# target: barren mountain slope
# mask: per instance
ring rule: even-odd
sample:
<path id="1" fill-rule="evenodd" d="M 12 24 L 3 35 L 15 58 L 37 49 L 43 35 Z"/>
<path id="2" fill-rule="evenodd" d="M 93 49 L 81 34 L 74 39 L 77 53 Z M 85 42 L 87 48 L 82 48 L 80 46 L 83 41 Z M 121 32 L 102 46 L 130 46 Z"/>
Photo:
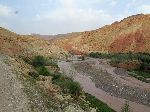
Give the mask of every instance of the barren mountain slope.
<path id="1" fill-rule="evenodd" d="M 25 57 L 29 56 L 29 57 L 33 55 L 40 55 L 56 57 L 64 56 L 67 52 L 57 46 L 56 46 L 52 44 L 48 41 L 32 36 L 27 36 L 19 35 L 15 33 L 9 31 L 3 28 L 0 28 L 0 51 L 9 55 L 14 56 L 14 55 L 19 56 L 25 56 Z"/>
<path id="2" fill-rule="evenodd" d="M 150 14 L 145 15 L 141 14 L 132 16 L 126 18 L 119 22 L 115 22 L 112 24 L 111 25 L 107 25 L 101 28 L 96 30 L 83 32 L 79 35 L 69 38 L 70 37 L 65 38 L 61 38 L 56 40 L 54 40 L 55 45 L 56 45 L 70 51 L 79 51 L 87 53 L 92 51 L 109 52 L 126 52 L 130 51 L 135 52 L 150 52 Z"/>

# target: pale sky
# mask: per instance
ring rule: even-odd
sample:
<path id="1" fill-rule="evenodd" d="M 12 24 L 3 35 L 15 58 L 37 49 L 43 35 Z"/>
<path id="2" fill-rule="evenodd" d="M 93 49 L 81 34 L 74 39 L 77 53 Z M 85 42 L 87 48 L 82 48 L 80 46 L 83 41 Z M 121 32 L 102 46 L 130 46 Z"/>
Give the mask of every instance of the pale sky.
<path id="1" fill-rule="evenodd" d="M 141 13 L 146 14 L 150 14 L 150 0 L 0 0 L 0 26 L 6 28 L 7 28 L 17 33 L 22 34 L 38 33 L 39 34 L 59 34 L 71 32 L 76 32 L 89 30 L 93 30 L 101 27 L 105 25 L 110 24 L 115 21 L 123 19 L 125 17 Z"/>

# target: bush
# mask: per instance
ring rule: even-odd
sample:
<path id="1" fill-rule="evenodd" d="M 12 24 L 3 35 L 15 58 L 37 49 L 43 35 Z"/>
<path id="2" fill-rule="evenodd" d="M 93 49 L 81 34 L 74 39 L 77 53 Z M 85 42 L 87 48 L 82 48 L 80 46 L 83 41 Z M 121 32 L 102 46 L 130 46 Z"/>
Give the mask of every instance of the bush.
<path id="1" fill-rule="evenodd" d="M 111 64 L 116 64 L 120 62 L 120 60 L 116 58 L 112 57 L 111 60 Z"/>
<path id="2" fill-rule="evenodd" d="M 73 95 L 78 97 L 78 95 L 79 97 L 82 90 L 79 83 L 78 82 L 74 82 L 72 79 L 65 77 L 60 74 L 56 74 L 58 75 L 54 75 L 53 80 L 53 82 L 61 87 L 64 93 L 69 93 Z"/>
<path id="3" fill-rule="evenodd" d="M 53 81 L 56 80 L 60 80 L 61 78 L 61 74 L 59 73 L 55 73 L 57 74 L 54 74 L 52 79 Z"/>
<path id="4" fill-rule="evenodd" d="M 95 97 L 87 93 L 85 93 L 86 99 L 84 99 L 90 103 L 90 107 L 98 109 L 95 111 L 97 112 L 116 112 L 112 109 L 106 104 L 99 100 Z"/>
<path id="5" fill-rule="evenodd" d="M 88 55 L 91 57 L 96 58 L 104 58 L 108 59 L 112 57 L 114 55 L 112 54 L 103 53 L 95 52 L 96 53 L 92 52 Z"/>
<path id="6" fill-rule="evenodd" d="M 69 89 L 71 94 L 76 95 L 74 96 L 79 96 L 81 92 L 81 88 L 79 83 L 77 82 L 73 82 L 71 81 L 68 86 Z"/>
<path id="7" fill-rule="evenodd" d="M 48 76 L 53 75 L 53 74 L 49 72 L 49 71 L 46 67 L 42 66 L 37 68 L 36 68 L 39 74 L 44 76 Z"/>
<path id="8" fill-rule="evenodd" d="M 35 56 L 32 61 L 32 65 L 35 67 L 44 66 L 46 65 L 46 59 L 42 56 Z"/>
<path id="9" fill-rule="evenodd" d="M 96 52 L 97 53 L 92 52 L 88 55 L 91 57 L 95 58 L 99 58 L 100 57 L 100 53 Z"/>

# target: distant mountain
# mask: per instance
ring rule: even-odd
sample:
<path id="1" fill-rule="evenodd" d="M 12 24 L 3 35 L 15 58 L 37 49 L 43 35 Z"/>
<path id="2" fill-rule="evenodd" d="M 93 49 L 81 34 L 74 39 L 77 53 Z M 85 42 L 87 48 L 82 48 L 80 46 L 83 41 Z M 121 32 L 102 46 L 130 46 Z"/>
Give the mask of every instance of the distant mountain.
<path id="1" fill-rule="evenodd" d="M 75 53 L 80 52 L 86 53 L 99 51 L 100 52 L 130 52 L 128 51 L 135 52 L 149 52 L 150 54 L 150 14 L 145 15 L 143 14 L 137 14 L 139 15 L 134 15 L 126 18 L 122 20 L 119 23 L 118 21 L 111 24 L 112 25 L 107 25 L 101 28 L 91 31 L 87 31 L 79 33 L 77 34 L 79 35 L 73 35 L 71 36 L 69 35 L 63 38 L 58 38 L 54 40 L 53 41 L 54 44 L 67 50 Z"/>
<path id="2" fill-rule="evenodd" d="M 0 52 L 7 54 L 11 56 L 19 56 L 30 57 L 36 55 L 41 55 L 51 57 L 58 57 L 65 56 L 67 53 L 68 52 L 64 50 L 46 40 L 29 35 L 19 35 L 15 33 L 1 27 L 0 28 Z"/>
<path id="3" fill-rule="evenodd" d="M 35 36 L 43 39 L 50 40 L 54 39 L 61 38 L 69 37 L 76 36 L 80 35 L 80 32 L 75 32 L 71 33 L 64 34 L 50 35 L 44 35 L 36 34 L 32 33 L 31 36 Z"/>

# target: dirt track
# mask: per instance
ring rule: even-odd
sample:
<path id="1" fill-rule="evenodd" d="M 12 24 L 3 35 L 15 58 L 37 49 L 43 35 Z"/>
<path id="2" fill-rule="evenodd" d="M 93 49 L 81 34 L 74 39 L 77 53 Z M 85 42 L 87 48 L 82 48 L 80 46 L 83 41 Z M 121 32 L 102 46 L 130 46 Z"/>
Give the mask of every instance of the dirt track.
<path id="1" fill-rule="evenodd" d="M 30 112 L 29 108 L 28 101 L 26 94 L 24 93 L 22 87 L 23 89 L 23 86 L 19 80 L 17 79 L 16 75 L 12 73 L 11 69 L 8 65 L 3 62 L 4 60 L 2 55 L 0 55 L 0 112 Z"/>
<path id="2" fill-rule="evenodd" d="M 95 96 L 99 99 L 106 103 L 115 110 L 119 112 L 121 111 L 121 108 L 124 104 L 125 100 L 128 100 L 132 111 L 135 112 L 149 112 L 150 108 L 150 84 L 145 83 L 138 80 L 132 77 L 128 76 L 125 70 L 115 68 L 109 65 L 106 60 L 94 59 L 90 58 L 90 59 L 81 62 L 81 61 L 68 62 L 62 61 L 59 62 L 59 66 L 62 72 L 73 78 L 80 83 L 85 91 Z"/>

